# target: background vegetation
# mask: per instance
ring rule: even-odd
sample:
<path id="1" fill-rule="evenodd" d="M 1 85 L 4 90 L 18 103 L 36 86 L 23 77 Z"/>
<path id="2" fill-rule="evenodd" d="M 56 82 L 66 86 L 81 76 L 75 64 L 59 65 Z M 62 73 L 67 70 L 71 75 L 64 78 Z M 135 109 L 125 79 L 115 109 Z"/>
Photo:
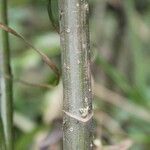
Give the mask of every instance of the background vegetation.
<path id="1" fill-rule="evenodd" d="M 150 51 L 150 0 L 90 0 L 90 28 L 91 40 L 92 66 L 93 83 L 95 120 L 94 137 L 94 146 L 96 150 L 102 147 L 109 148 L 108 145 L 123 146 L 127 147 L 131 144 L 131 150 L 148 150 L 150 146 L 150 73 L 149 65 L 150 61 L 149 57 Z M 53 150 L 57 150 L 61 149 L 62 139 L 61 123 L 62 87 L 61 82 L 55 87 L 57 79 L 53 72 L 43 63 L 40 57 L 17 38 L 10 35 L 12 68 L 14 77 L 14 106 L 15 144 L 15 150 L 41 149 L 47 147 Z M 35 0 L 11 0 L 8 7 L 9 19 L 9 26 L 25 36 L 28 41 L 38 48 L 42 49 L 60 68 L 60 48 L 59 35 L 55 31 L 49 19 L 47 11 L 47 1 Z M 58 25 L 58 14 L 57 1 L 53 1 L 52 10 L 54 16 L 54 20 Z"/>

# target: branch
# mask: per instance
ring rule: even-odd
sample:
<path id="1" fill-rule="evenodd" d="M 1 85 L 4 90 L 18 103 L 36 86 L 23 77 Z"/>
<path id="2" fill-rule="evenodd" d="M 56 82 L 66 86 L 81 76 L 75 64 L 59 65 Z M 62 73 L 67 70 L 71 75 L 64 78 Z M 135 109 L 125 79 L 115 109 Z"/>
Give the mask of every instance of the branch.
<path id="1" fill-rule="evenodd" d="M 18 33 L 14 30 L 6 25 L 0 22 L 0 29 L 1 29 L 9 33 L 10 33 L 15 36 L 19 38 L 24 42 L 35 51 L 41 56 L 43 61 L 52 69 L 57 76 L 57 77 L 59 81 L 60 74 L 58 69 L 54 63 L 53 64 L 52 60 L 50 60 L 50 57 L 49 59 L 47 55 L 46 55 L 40 50 L 36 48 L 25 39 L 22 35 Z"/>

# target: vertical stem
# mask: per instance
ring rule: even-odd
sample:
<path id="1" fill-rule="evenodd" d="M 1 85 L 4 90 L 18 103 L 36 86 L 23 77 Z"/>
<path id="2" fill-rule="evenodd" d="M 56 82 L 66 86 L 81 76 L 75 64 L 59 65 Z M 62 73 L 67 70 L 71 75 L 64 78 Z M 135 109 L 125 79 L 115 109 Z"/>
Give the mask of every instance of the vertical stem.
<path id="1" fill-rule="evenodd" d="M 0 150 L 6 150 L 5 143 L 4 133 L 3 126 L 1 118 L 1 115 L 0 117 Z"/>
<path id="2" fill-rule="evenodd" d="M 60 22 L 60 34 L 61 38 L 62 56 L 62 66 L 63 78 L 64 96 L 63 113 L 64 111 L 63 126 L 63 150 L 88 150 L 92 149 L 92 127 L 93 129 L 92 118 L 93 114 L 92 109 L 92 99 L 91 84 L 90 61 L 89 35 L 88 15 L 89 9 L 87 0 L 59 0 Z"/>
<path id="3" fill-rule="evenodd" d="M 4 130 L 5 139 L 6 147 L 7 150 L 13 150 L 13 113 L 12 102 L 13 104 L 12 95 L 12 80 L 8 80 L 5 78 L 2 79 L 2 85 L 1 83 L 2 88 L 2 92 L 1 109 L 2 119 Z M 2 46 L 3 44 L 2 53 L 2 60 L 3 60 L 2 64 L 2 68 L 4 76 L 11 76 L 10 58 L 10 54 L 9 41 L 8 33 L 4 31 L 2 31 Z M 7 25 L 8 25 L 7 14 L 7 0 L 0 0 L 1 10 L 1 14 L 2 22 Z"/>

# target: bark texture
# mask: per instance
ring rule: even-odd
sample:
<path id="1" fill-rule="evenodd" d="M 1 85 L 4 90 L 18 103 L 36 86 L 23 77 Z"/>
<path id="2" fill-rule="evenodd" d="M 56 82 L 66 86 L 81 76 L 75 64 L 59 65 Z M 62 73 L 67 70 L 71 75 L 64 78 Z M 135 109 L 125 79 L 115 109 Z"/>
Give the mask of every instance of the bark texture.
<path id="1" fill-rule="evenodd" d="M 63 124 L 63 150 L 88 150 L 92 149 L 92 127 L 93 129 L 92 118 L 93 114 L 92 109 L 92 97 L 91 82 L 90 63 L 89 30 L 88 15 L 89 11 L 88 0 L 59 0 L 60 27 L 61 44 L 62 54 L 62 66 L 63 82 L 64 94 L 63 111 L 64 115 Z"/>

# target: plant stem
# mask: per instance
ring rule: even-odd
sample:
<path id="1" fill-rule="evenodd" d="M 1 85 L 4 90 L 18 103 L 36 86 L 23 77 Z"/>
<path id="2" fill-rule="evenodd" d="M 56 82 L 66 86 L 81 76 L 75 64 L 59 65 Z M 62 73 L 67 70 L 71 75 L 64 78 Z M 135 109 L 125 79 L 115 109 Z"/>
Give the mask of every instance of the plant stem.
<path id="1" fill-rule="evenodd" d="M 4 130 L 5 141 L 6 145 L 6 149 L 9 150 L 13 150 L 13 107 L 12 88 L 12 80 L 8 80 L 4 78 L 3 77 L 1 85 L 2 87 L 2 92 L 1 109 L 2 119 Z M 4 31 L 2 31 L 2 46 L 3 44 L 2 53 L 2 60 L 3 60 L 2 64 L 2 68 L 4 75 L 8 76 L 12 76 L 11 72 L 10 61 L 10 53 L 9 40 L 8 33 Z M 1 14 L 2 22 L 7 25 L 8 25 L 7 14 L 7 0 L 1 0 Z"/>
<path id="2" fill-rule="evenodd" d="M 63 113 L 64 111 L 63 126 L 63 150 L 88 150 L 92 149 L 92 131 L 93 127 L 92 118 L 93 114 L 92 109 L 92 99 L 91 84 L 90 61 L 89 35 L 88 14 L 89 10 L 88 5 L 88 0 L 59 0 L 60 22 L 60 34 L 61 38 L 62 60 L 62 70 L 63 78 L 64 96 Z"/>
<path id="3" fill-rule="evenodd" d="M 0 117 L 0 150 L 6 150 L 5 143 L 4 133 L 2 121 L 1 116 Z"/>

